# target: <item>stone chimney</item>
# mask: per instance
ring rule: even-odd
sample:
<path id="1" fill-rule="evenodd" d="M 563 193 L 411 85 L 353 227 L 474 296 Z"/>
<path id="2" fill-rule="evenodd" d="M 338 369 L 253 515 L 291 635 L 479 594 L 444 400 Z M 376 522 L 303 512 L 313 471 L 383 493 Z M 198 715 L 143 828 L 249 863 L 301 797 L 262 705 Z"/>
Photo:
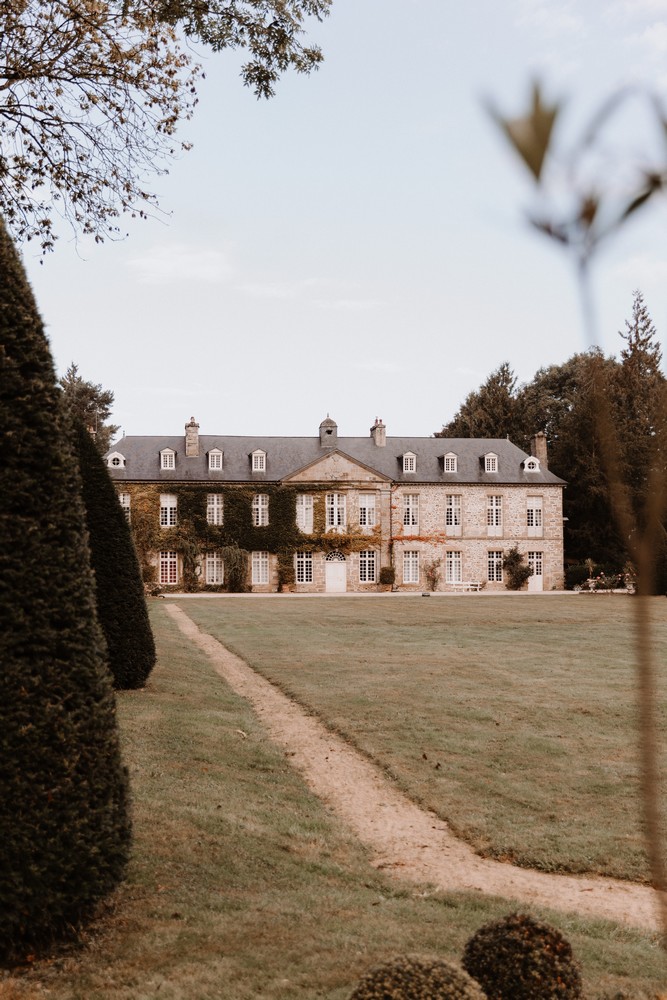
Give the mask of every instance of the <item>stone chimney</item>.
<path id="1" fill-rule="evenodd" d="M 534 457 L 538 459 L 543 470 L 548 470 L 547 445 L 547 440 L 546 435 L 543 431 L 539 431 L 535 435 L 531 437 L 530 443 L 531 453 Z"/>
<path id="2" fill-rule="evenodd" d="M 320 446 L 324 448 L 337 448 L 337 424 L 327 413 L 327 417 L 322 422 L 319 428 Z"/>
<path id="3" fill-rule="evenodd" d="M 199 425 L 192 416 L 190 422 L 185 425 L 185 454 L 186 458 L 199 456 Z"/>
<path id="4" fill-rule="evenodd" d="M 382 421 L 382 419 L 376 417 L 374 425 L 370 428 L 370 433 L 375 445 L 378 447 L 386 447 L 386 427 Z"/>

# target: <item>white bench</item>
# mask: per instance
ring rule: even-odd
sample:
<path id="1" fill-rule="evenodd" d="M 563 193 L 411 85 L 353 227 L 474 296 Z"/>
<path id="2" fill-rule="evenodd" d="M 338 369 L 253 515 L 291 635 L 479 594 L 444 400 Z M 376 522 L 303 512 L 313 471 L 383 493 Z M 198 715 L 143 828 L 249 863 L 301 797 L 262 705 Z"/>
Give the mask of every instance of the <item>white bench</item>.
<path id="1" fill-rule="evenodd" d="M 472 592 L 480 592 L 483 588 L 483 583 L 479 581 L 467 581 L 463 582 L 457 582 L 450 585 L 457 591 Z"/>

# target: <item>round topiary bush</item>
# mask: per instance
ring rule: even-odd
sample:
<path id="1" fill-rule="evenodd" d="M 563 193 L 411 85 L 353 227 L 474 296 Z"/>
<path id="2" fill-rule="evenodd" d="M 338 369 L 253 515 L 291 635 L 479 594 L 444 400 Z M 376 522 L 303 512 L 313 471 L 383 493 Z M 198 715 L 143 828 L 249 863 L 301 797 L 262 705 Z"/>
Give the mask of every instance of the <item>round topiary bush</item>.
<path id="1" fill-rule="evenodd" d="M 484 995 L 477 983 L 461 969 L 447 961 L 417 956 L 399 956 L 370 970 L 360 981 L 348 1000 L 484 1000 Z"/>
<path id="2" fill-rule="evenodd" d="M 489 1000 L 574 1000 L 582 996 L 581 977 L 578 963 L 574 960 L 570 944 L 556 928 L 540 922 L 525 914 L 513 913 L 503 918 L 484 925 L 467 942 L 462 961 L 463 967 L 481 986 Z"/>

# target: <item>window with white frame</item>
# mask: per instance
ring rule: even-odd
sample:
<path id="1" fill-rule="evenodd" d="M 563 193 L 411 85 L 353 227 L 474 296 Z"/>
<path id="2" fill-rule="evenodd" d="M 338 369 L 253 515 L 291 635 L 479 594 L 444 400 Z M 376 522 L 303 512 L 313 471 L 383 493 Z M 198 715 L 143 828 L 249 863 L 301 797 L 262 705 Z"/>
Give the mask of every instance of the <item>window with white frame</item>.
<path id="1" fill-rule="evenodd" d="M 131 519 L 131 494 L 123 492 L 118 494 L 120 504 L 122 508 L 126 518 L 129 523 Z"/>
<path id="2" fill-rule="evenodd" d="M 403 473 L 416 473 L 416 455 L 413 453 L 405 453 L 403 456 Z"/>
<path id="3" fill-rule="evenodd" d="M 214 525 L 222 525 L 224 516 L 224 498 L 223 494 L 207 494 L 207 523 Z"/>
<path id="4" fill-rule="evenodd" d="M 532 575 L 539 577 L 543 576 L 543 551 L 529 551 L 527 555 L 528 566 L 532 571 Z"/>
<path id="5" fill-rule="evenodd" d="M 487 498 L 487 535 L 493 537 L 498 537 L 502 535 L 502 495 L 489 495 Z"/>
<path id="6" fill-rule="evenodd" d="M 376 583 L 376 554 L 375 550 L 363 550 L 359 552 L 359 583 Z"/>
<path id="7" fill-rule="evenodd" d="M 295 578 L 297 584 L 309 583 L 313 583 L 313 559 L 312 552 L 300 551 L 295 552 Z"/>
<path id="8" fill-rule="evenodd" d="M 496 455 L 492 453 L 488 453 L 490 454 L 485 455 L 485 465 L 484 463 L 485 472 L 490 473 L 497 473 L 498 469 L 498 459 Z"/>
<path id="9" fill-rule="evenodd" d="M 259 450 L 257 450 L 252 453 L 252 472 L 264 472 L 266 469 L 266 452 Z"/>
<path id="10" fill-rule="evenodd" d="M 107 462 L 107 466 L 116 468 L 125 466 L 125 459 L 123 455 L 119 453 L 115 452 L 108 456 Z"/>
<path id="11" fill-rule="evenodd" d="M 161 468 L 166 470 L 175 468 L 175 452 L 170 449 L 165 449 L 160 452 L 161 458 Z"/>
<path id="12" fill-rule="evenodd" d="M 209 465 L 209 470 L 218 471 L 222 470 L 223 464 L 223 454 L 221 450 L 217 449 L 213 449 L 208 453 Z"/>
<path id="13" fill-rule="evenodd" d="M 254 494 L 252 502 L 252 520 L 254 526 L 265 526 L 269 524 L 269 499 L 268 495 L 262 494 Z"/>
<path id="14" fill-rule="evenodd" d="M 543 509 L 541 496 L 530 496 L 527 498 L 526 519 L 528 537 L 541 537 L 543 534 Z"/>
<path id="15" fill-rule="evenodd" d="M 447 534 L 453 536 L 460 536 L 462 532 L 462 500 L 461 495 L 451 494 L 445 496 L 445 523 Z"/>
<path id="16" fill-rule="evenodd" d="M 359 525 L 363 527 L 373 527 L 376 523 L 376 498 L 374 493 L 361 493 L 359 496 Z"/>
<path id="17" fill-rule="evenodd" d="M 531 472 L 536 472 L 540 471 L 540 465 L 539 460 L 531 456 L 525 462 L 524 467 L 526 471 Z"/>
<path id="18" fill-rule="evenodd" d="M 449 473 L 453 473 L 457 472 L 457 455 L 453 453 L 449 453 L 444 456 L 444 471 Z"/>
<path id="19" fill-rule="evenodd" d="M 459 551 L 447 551 L 445 557 L 446 583 L 450 584 L 462 582 L 462 553 Z"/>
<path id="20" fill-rule="evenodd" d="M 304 533 L 313 533 L 313 496 L 308 494 L 297 494 L 296 501 L 296 524 L 300 531 Z"/>
<path id="21" fill-rule="evenodd" d="M 269 580 L 269 553 L 266 551 L 253 551 L 251 557 L 251 582 L 254 584 L 268 584 Z"/>
<path id="22" fill-rule="evenodd" d="M 342 527 L 346 524 L 346 496 L 342 493 L 328 493 L 326 496 L 326 525 L 327 529 Z"/>
<path id="23" fill-rule="evenodd" d="M 205 578 L 206 584 L 213 585 L 222 585 L 224 582 L 224 563 L 220 552 L 210 552 L 206 554 L 205 567 Z"/>
<path id="24" fill-rule="evenodd" d="M 408 550 L 403 552 L 403 583 L 412 584 L 419 584 L 419 552 Z"/>
<path id="25" fill-rule="evenodd" d="M 172 585 L 178 583 L 178 557 L 176 551 L 160 551 L 159 556 L 159 580 L 160 584 Z"/>
<path id="26" fill-rule="evenodd" d="M 160 494 L 160 527 L 174 527 L 177 523 L 177 496 L 169 494 Z"/>
<path id="27" fill-rule="evenodd" d="M 418 528 L 419 520 L 419 494 L 403 494 L 403 527 L 411 529 Z M 407 533 L 414 533 L 413 530 Z"/>
<path id="28" fill-rule="evenodd" d="M 503 578 L 503 555 L 502 551 L 489 551 L 487 554 L 487 579 L 491 582 L 502 582 Z"/>

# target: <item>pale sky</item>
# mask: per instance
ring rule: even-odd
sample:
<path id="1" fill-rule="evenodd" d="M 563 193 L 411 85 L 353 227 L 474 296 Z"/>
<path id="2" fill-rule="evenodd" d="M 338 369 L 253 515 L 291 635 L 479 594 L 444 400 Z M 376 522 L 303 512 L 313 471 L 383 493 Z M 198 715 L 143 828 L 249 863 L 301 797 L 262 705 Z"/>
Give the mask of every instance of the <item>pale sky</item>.
<path id="1" fill-rule="evenodd" d="M 527 226 L 524 214 L 533 201 L 530 179 L 483 108 L 489 97 L 504 112 L 517 115 L 527 106 L 531 80 L 539 76 L 550 96 L 568 100 L 561 127 L 566 143 L 599 102 L 621 84 L 642 82 L 667 93 L 667 0 L 335 0 L 330 18 L 309 32 L 325 53 L 324 65 L 310 77 L 289 75 L 280 82 L 275 99 L 259 102 L 238 78 L 239 56 L 203 54 L 207 69 L 194 119 L 180 133 L 195 146 L 155 184 L 167 218 L 124 222 L 128 239 L 97 245 L 65 236 L 44 263 L 30 244 L 24 257 L 60 374 L 75 360 L 83 377 L 115 392 L 114 420 L 126 434 L 178 434 L 193 414 L 203 434 L 316 435 L 320 421 L 331 413 L 342 435 L 365 435 L 378 415 L 391 435 L 430 435 L 451 418 L 464 398 L 506 359 L 521 381 L 587 347 L 573 266 L 565 254 Z M 667 211 L 658 203 L 608 246 L 593 270 L 600 342 L 607 353 L 617 353 L 635 287 L 641 289 L 661 339 L 667 331 Z M 633 154 L 650 144 L 642 116 L 631 108 L 616 138 Z"/>

